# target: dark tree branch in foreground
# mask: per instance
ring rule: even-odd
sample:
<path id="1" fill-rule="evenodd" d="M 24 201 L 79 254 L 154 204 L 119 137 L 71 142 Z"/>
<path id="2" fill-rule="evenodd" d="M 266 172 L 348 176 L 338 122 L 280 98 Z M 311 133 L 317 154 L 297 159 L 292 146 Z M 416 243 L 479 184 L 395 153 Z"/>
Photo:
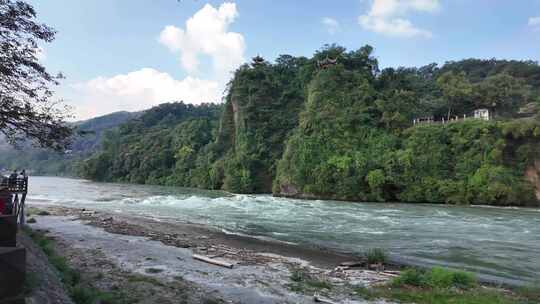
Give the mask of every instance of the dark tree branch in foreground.
<path id="1" fill-rule="evenodd" d="M 50 75 L 40 63 L 37 56 L 39 51 L 38 42 L 50 42 L 54 40 L 55 31 L 46 25 L 35 22 L 36 13 L 32 6 L 22 1 L 0 0 L 0 130 L 11 144 L 17 144 L 25 139 L 29 139 L 39 146 L 60 150 L 66 148 L 70 141 L 72 129 L 66 125 L 65 121 L 69 116 L 69 110 L 58 101 L 52 101 L 53 92 L 49 87 L 58 85 L 62 75 Z"/>

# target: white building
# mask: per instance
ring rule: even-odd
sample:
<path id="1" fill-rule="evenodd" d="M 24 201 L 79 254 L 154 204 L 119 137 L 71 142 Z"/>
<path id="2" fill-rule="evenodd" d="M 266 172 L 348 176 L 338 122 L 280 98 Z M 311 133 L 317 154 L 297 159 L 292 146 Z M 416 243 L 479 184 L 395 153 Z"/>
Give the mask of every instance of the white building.
<path id="1" fill-rule="evenodd" d="M 490 114 L 488 109 L 478 109 L 474 111 L 474 118 L 479 119 L 485 120 L 488 121 L 490 120 Z"/>

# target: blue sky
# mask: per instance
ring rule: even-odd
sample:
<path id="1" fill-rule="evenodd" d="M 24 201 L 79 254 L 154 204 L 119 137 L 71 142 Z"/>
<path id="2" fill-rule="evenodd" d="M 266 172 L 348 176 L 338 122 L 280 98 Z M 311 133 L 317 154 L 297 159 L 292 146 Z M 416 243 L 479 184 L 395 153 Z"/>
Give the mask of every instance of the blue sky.
<path id="1" fill-rule="evenodd" d="M 288 54 L 309 56 L 324 44 L 334 42 L 353 50 L 365 44 L 373 45 L 381 66 L 419 66 L 434 62 L 471 58 L 540 59 L 540 0 L 345 0 L 335 1 L 321 0 L 289 1 L 239 0 L 235 1 L 169 0 L 31 0 L 38 13 L 38 18 L 58 30 L 57 38 L 52 44 L 44 45 L 43 63 L 53 72 L 62 71 L 67 77 L 57 94 L 73 107 L 77 118 L 85 118 L 119 110 L 139 110 L 174 99 L 194 103 L 218 101 L 231 71 L 242 62 L 258 54 L 272 61 L 278 54 Z M 191 25 L 185 24 L 192 17 Z"/>

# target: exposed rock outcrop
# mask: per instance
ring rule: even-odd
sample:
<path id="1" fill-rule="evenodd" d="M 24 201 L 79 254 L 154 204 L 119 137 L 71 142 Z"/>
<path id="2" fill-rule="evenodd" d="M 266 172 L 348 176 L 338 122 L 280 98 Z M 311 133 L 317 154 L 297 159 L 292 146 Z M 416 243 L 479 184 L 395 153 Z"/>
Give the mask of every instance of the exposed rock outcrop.
<path id="1" fill-rule="evenodd" d="M 534 165 L 529 166 L 526 170 L 525 175 L 527 179 L 527 180 L 531 182 L 535 188 L 536 194 L 537 199 L 540 201 L 540 160 L 536 160 L 534 164 Z"/>

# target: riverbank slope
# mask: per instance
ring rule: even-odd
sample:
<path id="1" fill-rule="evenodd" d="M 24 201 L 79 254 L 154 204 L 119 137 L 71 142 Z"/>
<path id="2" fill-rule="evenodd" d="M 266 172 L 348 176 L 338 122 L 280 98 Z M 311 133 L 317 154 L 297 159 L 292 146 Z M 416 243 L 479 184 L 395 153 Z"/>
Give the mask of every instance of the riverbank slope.
<path id="1" fill-rule="evenodd" d="M 396 275 L 391 272 L 377 272 L 363 268 L 347 269 L 335 268 L 342 262 L 351 261 L 354 257 L 333 252 L 304 248 L 284 243 L 224 234 L 198 225 L 169 223 L 129 216 L 55 207 L 48 209 L 48 216 L 33 215 L 36 223 L 31 224 L 31 228 L 45 233 L 55 240 L 58 251 L 63 253 L 76 268 L 81 270 L 89 278 L 97 277 L 94 283 L 109 293 L 119 286 L 115 282 L 128 280 L 131 275 L 143 276 L 167 284 L 179 281 L 183 284 L 184 293 L 194 293 L 197 300 L 202 293 L 218 301 L 229 301 L 233 303 L 312 303 L 315 295 L 331 298 L 338 303 L 383 303 L 384 301 L 364 301 L 359 296 L 350 295 L 350 286 L 367 286 L 384 283 Z M 211 257 L 234 264 L 233 270 L 193 260 L 193 253 Z M 300 271 L 310 276 L 313 284 L 295 288 L 291 276 Z M 174 293 L 161 293 L 160 304 L 165 299 L 173 299 Z M 128 287 L 120 284 L 123 290 Z"/>
<path id="2" fill-rule="evenodd" d="M 85 210 L 59 207 L 47 207 L 47 212 L 30 209 L 30 235 L 41 244 L 47 239 L 49 259 L 66 259 L 61 274 L 77 275 L 77 283 L 67 287 L 76 303 L 97 295 L 111 303 L 309 303 L 315 302 L 353 304 L 389 304 L 394 299 L 401 303 L 433 303 L 434 296 L 442 303 L 502 303 L 506 304 L 533 303 L 540 295 L 536 289 L 517 291 L 476 284 L 472 275 L 458 272 L 454 273 L 441 269 L 424 273 L 414 272 L 434 281 L 434 274 L 453 276 L 468 287 L 459 284 L 452 288 L 444 287 L 414 286 L 409 271 L 399 275 L 399 267 L 386 263 L 384 270 L 377 264 L 375 270 L 368 270 L 371 266 L 360 257 L 328 251 L 300 247 L 296 245 L 227 234 L 199 225 L 166 222 L 145 218 Z M 192 254 L 198 254 L 232 264 L 233 268 L 225 268 L 195 260 Z"/>

